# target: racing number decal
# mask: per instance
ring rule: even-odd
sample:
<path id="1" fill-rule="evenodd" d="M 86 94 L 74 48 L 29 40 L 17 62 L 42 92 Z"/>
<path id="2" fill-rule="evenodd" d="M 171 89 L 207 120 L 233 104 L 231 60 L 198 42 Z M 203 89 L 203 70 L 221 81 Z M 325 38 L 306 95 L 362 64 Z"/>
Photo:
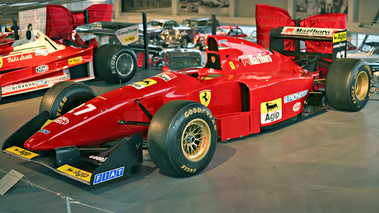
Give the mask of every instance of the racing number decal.
<path id="1" fill-rule="evenodd" d="M 77 115 L 75 116 L 82 114 L 95 110 L 96 108 L 95 106 L 91 104 L 84 105 L 88 108 L 86 108 L 74 113 L 74 115 Z"/>
<path id="2" fill-rule="evenodd" d="M 201 104 L 206 105 L 204 106 L 208 106 L 210 102 L 211 98 L 211 91 L 209 90 L 202 90 L 204 91 L 200 91 L 199 96 Z"/>
<path id="3" fill-rule="evenodd" d="M 282 99 L 280 98 L 267 102 L 265 102 L 261 103 L 261 124 L 267 124 L 281 119 L 282 117 Z"/>

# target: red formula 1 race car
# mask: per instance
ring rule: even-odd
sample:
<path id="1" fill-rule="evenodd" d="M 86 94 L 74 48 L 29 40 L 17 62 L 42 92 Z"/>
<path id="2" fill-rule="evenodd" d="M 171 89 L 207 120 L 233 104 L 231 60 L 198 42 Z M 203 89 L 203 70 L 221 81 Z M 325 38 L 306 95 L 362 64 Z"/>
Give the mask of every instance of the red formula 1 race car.
<path id="1" fill-rule="evenodd" d="M 244 38 L 248 36 L 244 33 L 243 33 L 242 29 L 237 26 L 228 25 L 224 25 L 216 28 L 216 35 L 220 35 L 237 38 Z M 197 33 L 193 38 L 193 44 L 198 47 L 199 47 L 199 50 L 202 50 L 205 46 L 206 48 L 206 40 L 208 36 L 213 35 L 210 33 L 205 33 L 207 34 L 201 33 Z"/>
<path id="2" fill-rule="evenodd" d="M 33 29 L 30 24 L 24 38 L 14 41 L 14 40 L 0 45 L 0 98 L 13 95 L 46 88 L 50 87 L 59 82 L 72 80 L 79 81 L 94 79 L 95 76 L 112 83 L 124 82 L 130 79 L 135 73 L 137 59 L 135 53 L 129 48 L 122 45 L 106 44 L 96 49 L 96 53 L 94 54 L 95 43 L 90 44 L 85 48 L 67 46 L 56 42 L 52 40 L 39 30 Z M 107 22 L 99 22 L 96 26 L 101 26 Z M 108 23 L 112 25 L 118 23 Z"/>
<path id="3" fill-rule="evenodd" d="M 47 166 L 57 172 L 90 185 L 103 183 L 109 180 L 131 175 L 140 169 L 142 160 L 142 137 L 146 140 L 149 153 L 153 162 L 165 173 L 176 176 L 190 176 L 200 173 L 211 161 L 216 149 L 216 143 L 219 137 L 222 141 L 258 133 L 265 129 L 274 127 L 300 117 L 310 102 L 308 98 L 325 95 L 334 108 L 358 112 L 367 103 L 370 89 L 371 75 L 370 71 L 363 61 L 352 59 L 338 59 L 330 66 L 326 79 L 321 76 L 318 71 L 309 71 L 300 66 L 288 57 L 273 50 L 269 50 L 249 41 L 221 36 L 208 36 L 208 59 L 205 67 L 194 69 L 186 69 L 173 72 L 166 69 L 158 75 L 121 87 L 98 97 L 87 85 L 74 82 L 64 82 L 49 89 L 41 101 L 40 114 L 28 122 L 5 141 L 2 148 L 5 153 Z M 340 48 L 346 46 L 346 31 L 312 28 L 316 39 L 333 42 L 333 58 L 342 52 Z M 306 33 L 308 29 L 288 28 L 281 30 L 277 37 L 279 41 L 292 37 L 309 39 L 314 36 L 291 35 L 287 32 Z"/>

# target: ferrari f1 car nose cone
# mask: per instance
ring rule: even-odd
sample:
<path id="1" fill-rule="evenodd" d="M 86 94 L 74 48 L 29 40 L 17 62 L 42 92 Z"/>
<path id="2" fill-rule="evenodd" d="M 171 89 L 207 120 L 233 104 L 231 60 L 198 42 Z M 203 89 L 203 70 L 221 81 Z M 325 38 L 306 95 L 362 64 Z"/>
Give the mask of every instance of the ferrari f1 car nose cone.
<path id="1" fill-rule="evenodd" d="M 24 147 L 29 150 L 52 150 L 55 148 L 53 147 L 48 145 L 48 143 L 39 141 L 32 138 L 33 139 L 30 139 L 24 143 Z"/>

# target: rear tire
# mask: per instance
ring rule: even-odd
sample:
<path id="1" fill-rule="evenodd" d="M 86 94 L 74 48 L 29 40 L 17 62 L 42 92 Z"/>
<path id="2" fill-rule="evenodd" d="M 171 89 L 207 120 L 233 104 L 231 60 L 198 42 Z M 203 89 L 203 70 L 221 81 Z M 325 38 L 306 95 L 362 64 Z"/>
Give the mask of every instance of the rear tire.
<path id="1" fill-rule="evenodd" d="M 43 97 L 40 104 L 39 112 L 48 111 L 50 116 L 50 119 L 54 119 L 64 114 L 74 108 L 92 99 L 98 95 L 91 89 L 91 88 L 84 84 L 70 81 L 62 82 L 55 85 L 48 90 Z"/>
<path id="2" fill-rule="evenodd" d="M 100 47 L 95 51 L 94 58 L 95 72 L 97 77 L 108 82 L 113 83 L 119 83 L 120 81 L 123 83 L 131 79 L 134 75 L 136 71 L 137 67 L 137 57 L 134 52 L 134 51 L 125 46 L 113 44 L 107 44 Z"/>
<path id="3" fill-rule="evenodd" d="M 205 169 L 213 157 L 216 148 L 217 138 L 217 129 L 214 117 L 209 109 L 202 104 L 191 101 L 180 100 L 169 102 L 161 107 L 154 116 L 150 124 L 147 137 L 148 141 L 148 148 L 152 161 L 165 173 L 175 176 L 193 176 Z"/>
<path id="4" fill-rule="evenodd" d="M 354 111 L 358 111 L 362 109 L 367 103 L 369 98 L 372 85 L 372 75 L 371 71 L 369 67 L 364 61 L 359 59 L 354 59 L 344 58 L 342 59 L 338 59 L 333 62 L 327 73 L 326 80 L 326 96 L 329 104 L 334 108 L 339 110 Z"/>

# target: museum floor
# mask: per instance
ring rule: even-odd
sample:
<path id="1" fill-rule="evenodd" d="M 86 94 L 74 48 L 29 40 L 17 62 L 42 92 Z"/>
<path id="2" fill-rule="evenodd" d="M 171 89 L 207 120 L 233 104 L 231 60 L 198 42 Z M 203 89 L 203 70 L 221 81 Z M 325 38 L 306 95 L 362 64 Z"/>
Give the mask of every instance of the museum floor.
<path id="1" fill-rule="evenodd" d="M 356 113 L 336 111 L 331 109 L 278 129 L 223 143 L 219 143 L 214 157 L 209 166 L 199 175 L 188 178 L 174 178 L 162 174 L 150 160 L 148 153 L 144 151 L 144 161 L 141 172 L 130 178 L 113 181 L 99 186 L 91 187 L 62 176 L 49 169 L 37 164 L 23 161 L 5 154 L 0 154 L 0 179 L 13 169 L 23 174 L 24 178 L 12 187 L 7 193 L 0 197 L 0 212 L 18 213 L 23 212 L 56 213 L 67 212 L 66 197 L 72 201 L 70 205 L 71 212 L 89 212 L 93 213 L 110 212 L 143 213 L 164 212 L 199 213 L 264 212 L 366 212 L 379 212 L 379 95 L 372 95 L 368 105 L 361 111 Z M 27 94 L 4 98 L 0 106 L 0 145 L 11 134 L 27 121 L 38 113 L 39 103 L 45 91 L 40 91 Z M 119 86 L 99 81 L 92 81 L 85 83 L 92 87 L 97 93 L 101 94 Z M 158 70 L 139 70 L 130 83 L 158 73 Z"/>

